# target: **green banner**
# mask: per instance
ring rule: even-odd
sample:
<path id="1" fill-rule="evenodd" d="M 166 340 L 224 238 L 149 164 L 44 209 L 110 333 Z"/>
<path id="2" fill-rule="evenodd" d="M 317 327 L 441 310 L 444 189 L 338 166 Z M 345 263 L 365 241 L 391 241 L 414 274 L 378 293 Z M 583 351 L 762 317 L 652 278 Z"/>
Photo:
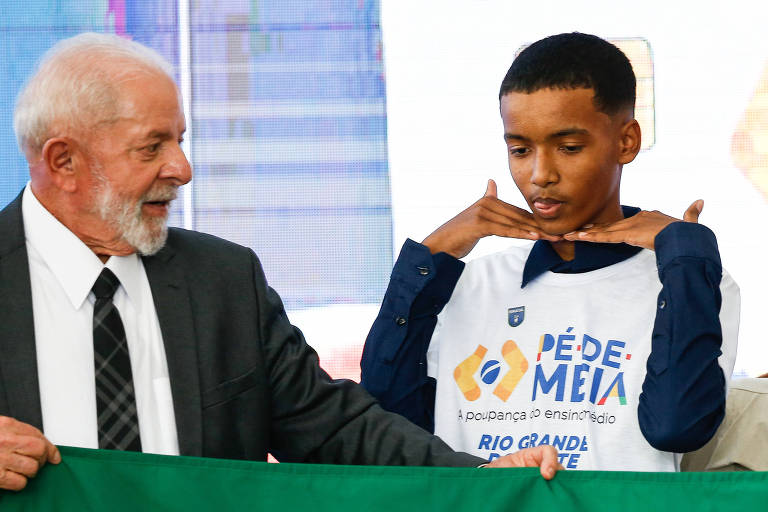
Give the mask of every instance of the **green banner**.
<path id="1" fill-rule="evenodd" d="M 21 493 L 7 492 L 0 495 L 1 512 L 62 510 L 71 511 L 182 511 L 225 510 L 380 511 L 392 512 L 529 510 L 534 511 L 683 511 L 764 510 L 768 503 L 768 472 L 708 473 L 653 473 L 574 471 L 561 472 L 549 483 L 540 477 L 537 469 L 442 468 L 277 464 L 62 448 L 63 462 L 58 466 L 47 466 Z"/>

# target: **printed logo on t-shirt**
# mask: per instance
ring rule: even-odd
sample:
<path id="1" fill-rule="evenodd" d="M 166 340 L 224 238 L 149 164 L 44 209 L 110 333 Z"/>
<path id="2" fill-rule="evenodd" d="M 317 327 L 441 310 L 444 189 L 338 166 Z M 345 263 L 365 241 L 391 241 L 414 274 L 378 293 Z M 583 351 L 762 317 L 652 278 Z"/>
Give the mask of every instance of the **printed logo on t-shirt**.
<path id="1" fill-rule="evenodd" d="M 631 354 L 625 351 L 626 345 L 625 341 L 611 339 L 601 340 L 584 332 L 578 341 L 573 327 L 568 327 L 565 332 L 558 335 L 547 333 L 540 335 L 530 394 L 531 402 L 535 402 L 538 396 L 548 395 L 558 402 L 580 403 L 586 400 L 598 406 L 605 405 L 609 398 L 616 398 L 621 406 L 627 404 L 622 363 L 631 359 Z M 501 358 L 506 364 L 506 371 L 495 353 L 488 357 L 488 348 L 478 344 L 475 351 L 457 365 L 453 373 L 456 384 L 467 401 L 477 401 L 483 394 L 482 386 L 494 395 L 503 402 L 507 401 L 529 369 L 528 360 L 516 342 L 510 339 L 504 342 L 500 352 Z"/>
<path id="2" fill-rule="evenodd" d="M 524 321 L 525 315 L 525 306 L 518 306 L 520 307 L 508 308 L 508 322 L 511 327 L 516 327 L 520 325 Z"/>
<path id="3" fill-rule="evenodd" d="M 493 393 L 505 403 L 528 369 L 528 362 L 520 349 L 513 340 L 508 340 L 502 345 L 501 352 L 502 359 L 506 362 L 508 369 L 494 389 Z M 474 376 L 483 361 L 487 352 L 487 348 L 479 344 L 473 354 L 459 364 L 454 371 L 454 379 L 465 398 L 469 401 L 474 401 L 481 397 L 482 392 Z M 488 385 L 495 383 L 501 371 L 501 363 L 495 359 L 490 359 L 482 367 L 480 374 L 481 381 Z"/>
<path id="4" fill-rule="evenodd" d="M 453 424 L 460 428 L 470 428 L 469 447 L 473 453 L 491 460 L 511 451 L 541 444 L 552 444 L 558 448 L 561 464 L 572 469 L 580 468 L 592 445 L 592 433 L 583 427 L 616 428 L 618 418 L 630 413 L 620 406 L 628 405 L 623 366 L 632 359 L 625 341 L 595 336 L 570 326 L 560 332 L 539 334 L 536 340 L 505 340 L 497 353 L 481 344 L 454 368 L 453 377 L 462 398 L 473 405 L 457 403 Z M 531 369 L 524 350 L 528 351 L 533 363 Z"/>

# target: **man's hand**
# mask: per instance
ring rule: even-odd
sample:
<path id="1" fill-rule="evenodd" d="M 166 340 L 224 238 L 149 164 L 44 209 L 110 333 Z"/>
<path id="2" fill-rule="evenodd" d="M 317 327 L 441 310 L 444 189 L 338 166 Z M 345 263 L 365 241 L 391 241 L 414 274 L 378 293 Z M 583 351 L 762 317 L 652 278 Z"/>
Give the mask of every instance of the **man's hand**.
<path id="1" fill-rule="evenodd" d="M 574 231 L 563 235 L 566 240 L 609 243 L 625 243 L 653 250 L 655 237 L 668 225 L 681 220 L 656 211 L 641 211 L 635 215 L 610 224 L 586 226 L 580 230 Z M 688 207 L 683 216 L 683 221 L 697 223 L 704 204 L 703 200 L 697 200 Z"/>
<path id="2" fill-rule="evenodd" d="M 444 224 L 425 239 L 422 243 L 429 248 L 431 253 L 445 252 L 457 258 L 461 258 L 467 255 L 481 238 L 492 235 L 505 237 L 535 240 L 542 239 L 553 241 L 562 240 L 559 236 L 549 235 L 540 230 L 530 212 L 504 202 L 498 199 L 496 185 L 493 180 L 489 180 L 484 196 L 468 208 Z"/>
<path id="3" fill-rule="evenodd" d="M 498 458 L 484 466 L 489 468 L 504 467 L 539 467 L 541 475 L 547 480 L 551 480 L 554 477 L 557 470 L 564 470 L 564 468 L 558 461 L 557 449 L 549 445 L 539 445 L 538 447 L 526 448 L 511 454 Z"/>
<path id="4" fill-rule="evenodd" d="M 42 466 L 47 462 L 58 464 L 61 460 L 61 456 L 57 447 L 48 441 L 38 429 L 9 417 L 0 416 L 0 489 L 21 490 L 26 486 L 28 478 L 34 477 Z"/>

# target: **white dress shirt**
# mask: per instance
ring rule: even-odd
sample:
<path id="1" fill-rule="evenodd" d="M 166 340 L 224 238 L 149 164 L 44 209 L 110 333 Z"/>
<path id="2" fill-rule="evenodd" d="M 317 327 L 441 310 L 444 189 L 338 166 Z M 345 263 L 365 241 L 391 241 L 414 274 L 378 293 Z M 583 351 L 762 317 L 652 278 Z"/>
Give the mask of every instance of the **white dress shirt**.
<path id="1" fill-rule="evenodd" d="M 90 289 L 105 266 L 117 276 L 121 283 L 112 300 L 122 319 L 129 349 L 143 452 L 174 455 L 179 453 L 176 426 L 166 357 L 159 323 L 146 273 L 141 260 L 136 254 L 110 257 L 106 265 L 79 239 L 53 216 L 36 198 L 28 184 L 23 194 L 22 209 L 29 261 L 38 370 L 44 433 L 53 444 L 92 448 L 98 448 L 92 324 L 94 296 Z"/>

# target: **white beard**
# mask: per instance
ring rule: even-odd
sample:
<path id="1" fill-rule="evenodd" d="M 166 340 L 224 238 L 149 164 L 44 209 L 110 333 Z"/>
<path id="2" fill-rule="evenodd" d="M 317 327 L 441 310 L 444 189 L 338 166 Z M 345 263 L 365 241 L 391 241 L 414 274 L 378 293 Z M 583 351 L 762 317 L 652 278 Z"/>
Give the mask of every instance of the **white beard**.
<path id="1" fill-rule="evenodd" d="M 119 194 L 100 171 L 100 169 L 93 169 L 94 174 L 99 182 L 99 186 L 94 190 L 95 198 L 94 211 L 106 222 L 119 233 L 123 241 L 134 248 L 141 255 L 149 256 L 158 252 L 165 244 L 168 232 L 167 223 L 167 216 L 161 217 L 144 217 L 141 206 L 146 202 L 157 201 L 170 201 L 176 198 L 178 186 L 156 184 L 134 204 Z"/>

